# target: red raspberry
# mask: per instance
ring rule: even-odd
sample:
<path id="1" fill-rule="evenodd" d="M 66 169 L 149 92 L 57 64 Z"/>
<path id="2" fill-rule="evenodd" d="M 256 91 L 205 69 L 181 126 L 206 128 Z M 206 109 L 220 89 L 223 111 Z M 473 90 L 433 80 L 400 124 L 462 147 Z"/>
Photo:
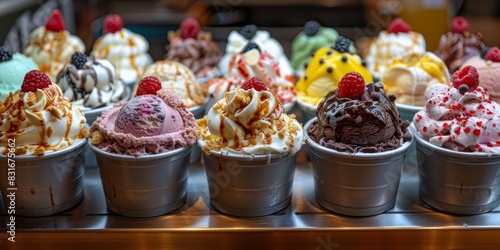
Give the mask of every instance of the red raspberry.
<path id="1" fill-rule="evenodd" d="M 358 99 L 362 94 L 365 90 L 365 83 L 364 79 L 361 74 L 360 74 L 356 72 L 350 72 L 343 76 L 341 80 L 338 85 L 338 91 L 337 89 L 338 96 L 339 98 L 343 98 Z"/>
<path id="2" fill-rule="evenodd" d="M 51 14 L 45 25 L 45 26 L 47 30 L 55 32 L 59 32 L 65 30 L 65 25 L 61 12 L 57 9 L 55 9 Z"/>
<path id="3" fill-rule="evenodd" d="M 454 33 L 458 33 L 461 34 L 464 32 L 469 30 L 470 28 L 470 26 L 468 22 L 464 17 L 458 16 L 459 17 L 454 17 L 452 20 L 452 30 Z"/>
<path id="4" fill-rule="evenodd" d="M 387 30 L 390 33 L 398 33 L 402 32 L 403 33 L 409 33 L 407 32 L 411 31 L 411 27 L 401 18 L 396 18 L 388 25 Z"/>
<path id="5" fill-rule="evenodd" d="M 192 38 L 196 38 L 197 35 L 200 30 L 200 26 L 199 24 L 194 18 L 188 17 L 180 24 L 180 35 L 182 39 Z"/>
<path id="6" fill-rule="evenodd" d="M 475 67 L 468 65 L 467 66 L 460 70 L 455 71 L 452 76 L 452 80 L 453 86 L 454 87 L 458 89 L 463 83 L 469 87 L 469 91 L 473 91 L 478 87 L 479 83 L 479 76 L 477 71 Z"/>
<path id="7" fill-rule="evenodd" d="M 139 96 L 149 94 L 156 95 L 157 91 L 161 89 L 162 87 L 160 80 L 157 77 L 153 76 L 148 76 L 144 78 L 143 78 L 140 82 L 136 92 L 136 96 Z"/>
<path id="8" fill-rule="evenodd" d="M 263 91 L 268 90 L 263 81 L 258 77 L 255 76 L 250 79 L 242 84 L 241 87 L 241 88 L 245 90 L 254 89 L 257 91 Z"/>
<path id="9" fill-rule="evenodd" d="M 110 33 L 114 33 L 120 31 L 123 27 L 123 21 L 121 17 L 119 15 L 115 14 L 113 14 L 106 16 L 106 18 L 104 19 L 103 28 L 103 33 L 105 34 Z"/>
<path id="10" fill-rule="evenodd" d="M 486 54 L 485 57 L 486 60 L 489 60 L 493 62 L 500 62 L 500 51 L 498 47 L 491 47 Z"/>
<path id="11" fill-rule="evenodd" d="M 25 76 L 22 84 L 21 89 L 24 92 L 36 92 L 38 88 L 39 89 L 42 89 L 47 87 L 51 85 L 52 83 L 49 77 L 44 73 L 38 70 L 33 70 L 28 72 Z"/>

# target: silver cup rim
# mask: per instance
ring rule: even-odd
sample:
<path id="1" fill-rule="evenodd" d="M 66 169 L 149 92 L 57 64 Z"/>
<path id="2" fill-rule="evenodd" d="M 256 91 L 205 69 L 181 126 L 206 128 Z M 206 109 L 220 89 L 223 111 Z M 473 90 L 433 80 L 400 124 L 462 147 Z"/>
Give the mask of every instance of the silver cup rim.
<path id="1" fill-rule="evenodd" d="M 396 107 L 399 108 L 412 112 L 416 112 L 415 113 L 425 108 L 425 106 L 417 106 L 405 104 L 403 104 L 396 102 Z"/>
<path id="2" fill-rule="evenodd" d="M 297 154 L 298 152 L 292 155 L 288 152 L 280 153 L 282 154 L 239 154 L 226 151 L 219 151 L 211 150 L 209 155 L 204 151 L 203 152 L 205 155 L 220 158 L 235 160 L 253 161 L 262 160 L 266 160 L 282 158 L 287 156 L 291 157 Z"/>
<path id="3" fill-rule="evenodd" d="M 442 154 L 461 157 L 471 157 L 471 156 L 479 158 L 493 158 L 500 157 L 500 155 L 496 155 L 482 152 L 461 152 L 452 150 L 434 145 L 432 144 L 420 137 L 413 122 L 410 124 L 410 128 L 412 131 L 414 139 L 415 138 L 417 143 L 422 145 L 434 151 L 436 151 Z"/>
<path id="4" fill-rule="evenodd" d="M 185 146 L 168 151 L 162 153 L 156 154 L 147 155 L 139 156 L 122 155 L 114 153 L 107 152 L 97 147 L 92 144 L 91 140 L 88 140 L 87 144 L 96 154 L 100 154 L 105 156 L 109 158 L 113 158 L 123 160 L 135 161 L 154 160 L 160 159 L 173 156 L 191 148 L 191 146 Z"/>
<path id="5" fill-rule="evenodd" d="M 370 153 L 364 153 L 360 152 L 354 153 L 342 152 L 332 149 L 324 147 L 317 143 L 308 136 L 307 131 L 308 127 L 315 121 L 317 120 L 317 116 L 306 123 L 303 129 L 307 144 L 316 150 L 327 153 L 332 154 L 346 158 L 363 158 L 367 159 L 374 158 L 383 158 L 399 154 L 407 150 L 410 146 L 414 140 L 412 131 L 409 132 L 412 133 L 412 140 L 403 143 L 399 148 L 392 150 L 382 152 Z"/>
<path id="6" fill-rule="evenodd" d="M 208 96 L 205 100 L 205 103 L 200 105 L 195 106 L 188 108 L 187 108 L 189 112 L 194 113 L 192 114 L 203 113 L 205 109 L 209 99 L 209 98 Z"/>
<path id="7" fill-rule="evenodd" d="M 296 98 L 296 101 L 302 111 L 308 112 L 311 113 L 315 113 L 317 108 L 318 107 L 311 104 L 305 102 L 299 98 Z"/>
<path id="8" fill-rule="evenodd" d="M 66 154 L 72 151 L 76 148 L 77 148 L 86 142 L 87 138 L 86 137 L 77 140 L 71 145 L 70 146 L 63 149 L 49 152 L 39 156 L 29 155 L 17 155 L 16 154 L 15 159 L 26 160 L 30 160 L 39 159 L 42 157 L 45 159 L 61 156 L 60 155 Z M 1 154 L 0 153 L 0 158 L 8 158 L 7 155 Z M 88 126 L 86 123 L 87 128 L 88 130 Z"/>

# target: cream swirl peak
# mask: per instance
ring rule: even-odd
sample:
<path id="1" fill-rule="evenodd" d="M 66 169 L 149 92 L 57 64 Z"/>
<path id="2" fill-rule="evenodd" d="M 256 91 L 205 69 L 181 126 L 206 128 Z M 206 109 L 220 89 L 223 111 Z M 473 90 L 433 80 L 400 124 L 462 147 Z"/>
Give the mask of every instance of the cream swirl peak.
<path id="1" fill-rule="evenodd" d="M 0 115 L 1 119 L 0 132 L 0 150 L 4 155 L 7 151 L 9 139 L 15 139 L 16 145 L 16 155 L 42 155 L 47 152 L 56 151 L 67 147 L 71 145 L 76 141 L 85 138 L 87 134 L 87 130 L 85 124 L 86 120 L 82 112 L 76 107 L 71 104 L 67 98 L 64 98 L 62 91 L 56 84 L 51 84 L 47 87 L 38 89 L 34 92 L 24 92 L 20 91 L 8 97 L 5 102 L 0 103 Z"/>
<path id="2" fill-rule="evenodd" d="M 208 114 L 205 118 L 198 120 L 198 129 L 199 143 L 203 150 L 209 154 L 211 150 L 220 151 L 226 151 L 239 154 L 254 154 L 287 153 L 293 154 L 300 150 L 303 140 L 302 126 L 294 119 L 294 115 L 288 115 L 283 112 L 283 108 L 280 101 L 273 92 L 267 90 L 259 91 L 253 88 L 245 90 L 238 88 L 235 90 L 231 91 L 226 94 L 225 98 L 217 102 L 210 110 Z"/>
<path id="3" fill-rule="evenodd" d="M 148 53 L 149 45 L 146 39 L 140 35 L 132 32 L 125 28 L 120 29 L 122 30 L 112 33 L 107 33 L 95 41 L 91 55 L 101 59 L 107 59 L 115 65 L 117 77 L 122 79 L 128 84 L 136 82 L 141 75 L 145 67 L 151 64 L 154 61 Z"/>
<path id="4" fill-rule="evenodd" d="M 75 105 L 84 110 L 90 108 L 97 108 L 111 103 L 115 103 L 126 97 L 126 84 L 120 79 L 116 79 L 115 68 L 110 61 L 103 59 L 96 59 L 92 57 L 88 58 L 83 54 L 75 54 L 72 58 L 78 58 L 76 62 L 69 63 L 65 67 L 57 76 L 57 83 L 61 88 L 65 96 Z"/>

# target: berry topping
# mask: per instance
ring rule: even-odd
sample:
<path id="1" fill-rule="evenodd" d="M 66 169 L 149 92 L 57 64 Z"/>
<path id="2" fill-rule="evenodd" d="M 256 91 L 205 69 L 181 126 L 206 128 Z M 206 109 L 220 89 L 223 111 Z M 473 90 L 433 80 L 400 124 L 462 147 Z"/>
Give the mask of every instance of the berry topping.
<path id="1" fill-rule="evenodd" d="M 479 83 L 479 76 L 475 67 L 468 65 L 467 66 L 460 70 L 455 71 L 452 76 L 452 81 L 453 87 L 459 89 L 462 84 L 463 84 L 467 85 L 470 91 L 473 91 L 478 87 Z"/>
<path id="2" fill-rule="evenodd" d="M 157 91 L 161 89 L 162 87 L 160 80 L 157 77 L 153 76 L 147 76 L 141 80 L 137 89 L 136 96 L 139 96 L 149 94 L 156 95 Z"/>
<path id="3" fill-rule="evenodd" d="M 407 33 L 411 31 L 411 27 L 401 18 L 396 18 L 388 25 L 387 30 L 390 33 Z"/>
<path id="4" fill-rule="evenodd" d="M 61 12 L 57 9 L 55 9 L 51 14 L 45 25 L 46 29 L 55 32 L 59 32 L 65 30 L 65 25 Z"/>
<path id="5" fill-rule="evenodd" d="M 241 87 L 241 88 L 245 90 L 254 89 L 257 91 L 263 91 L 268 90 L 264 83 L 260 78 L 255 76 L 250 79 L 242 84 Z"/>
<path id="6" fill-rule="evenodd" d="M 104 25 L 103 30 L 104 28 L 104 34 L 110 33 L 114 33 L 118 32 L 122 29 L 124 24 L 122 19 L 119 15 L 115 14 L 107 15 L 104 21 Z"/>
<path id="7" fill-rule="evenodd" d="M 180 35 L 182 39 L 192 38 L 196 38 L 197 35 L 200 30 L 200 26 L 198 22 L 194 18 L 190 17 L 187 17 L 180 25 Z"/>
<path id="8" fill-rule="evenodd" d="M 461 94 L 463 95 L 467 92 L 469 92 L 469 87 L 465 84 L 461 84 L 458 89 Z"/>
<path id="9" fill-rule="evenodd" d="M 486 55 L 490 48 L 487 46 L 483 46 L 481 49 L 480 53 L 480 57 L 483 59 L 487 58 L 486 57 Z"/>
<path id="10" fill-rule="evenodd" d="M 83 53 L 78 51 L 73 54 L 71 58 L 71 64 L 72 64 L 78 69 L 82 69 L 87 60 L 87 56 Z"/>
<path id="11" fill-rule="evenodd" d="M 336 41 L 335 44 L 334 49 L 341 53 L 345 52 L 349 52 L 349 48 L 351 44 L 351 40 L 345 37 L 341 36 L 339 36 Z"/>
<path id="12" fill-rule="evenodd" d="M 493 62 L 500 62 L 500 51 L 498 47 L 491 47 L 488 51 L 485 56 L 485 60 L 489 60 Z"/>
<path id="13" fill-rule="evenodd" d="M 364 78 L 359 73 L 355 72 L 350 72 L 343 76 L 341 80 L 338 85 L 338 90 L 337 90 L 339 98 L 343 98 L 358 99 L 362 94 L 365 90 L 365 85 Z"/>
<path id="14" fill-rule="evenodd" d="M 318 32 L 321 27 L 321 25 L 316 21 L 312 20 L 305 23 L 303 31 L 308 36 L 313 36 Z"/>
<path id="15" fill-rule="evenodd" d="M 260 48 L 256 43 L 250 42 L 243 48 L 242 52 L 245 53 L 253 49 L 257 49 L 260 53 L 261 52 Z"/>
<path id="16" fill-rule="evenodd" d="M 464 17 L 459 16 L 452 19 L 452 30 L 454 33 L 458 33 L 460 34 L 470 29 L 470 26 L 468 22 Z"/>
<path id="17" fill-rule="evenodd" d="M 24 92 L 36 92 L 38 88 L 39 89 L 42 89 L 47 87 L 51 85 L 52 83 L 49 77 L 44 73 L 38 70 L 30 70 L 25 76 L 22 84 L 21 89 Z"/>
<path id="18" fill-rule="evenodd" d="M 243 26 L 239 32 L 242 36 L 249 40 L 253 38 L 257 32 L 258 30 L 257 26 L 253 24 Z"/>
<path id="19" fill-rule="evenodd" d="M 0 62 L 8 61 L 12 59 L 12 55 L 11 53 L 6 47 L 2 46 L 0 48 Z"/>

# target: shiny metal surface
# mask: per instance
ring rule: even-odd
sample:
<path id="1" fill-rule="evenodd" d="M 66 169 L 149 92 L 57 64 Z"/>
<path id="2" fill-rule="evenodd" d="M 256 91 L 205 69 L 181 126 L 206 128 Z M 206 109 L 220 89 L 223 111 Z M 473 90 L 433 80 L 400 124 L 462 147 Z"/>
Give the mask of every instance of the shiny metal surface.
<path id="1" fill-rule="evenodd" d="M 68 211 L 52 216 L 37 218 L 16 217 L 16 243 L 7 242 L 5 233 L 0 234 L 0 249 L 67 249 L 69 245 L 73 249 L 156 249 L 315 249 L 320 250 L 361 248 L 366 249 L 498 249 L 500 242 L 500 209 L 496 208 L 488 213 L 471 216 L 459 216 L 442 213 L 428 207 L 418 197 L 418 171 L 415 163 L 416 155 L 414 150 L 407 155 L 396 200 L 395 206 L 385 213 L 369 217 L 349 217 L 328 212 L 315 202 L 313 174 L 311 163 L 306 160 L 306 147 L 298 154 L 291 204 L 283 210 L 272 215 L 248 219 L 232 217 L 218 213 L 211 207 L 205 171 L 201 161 L 190 165 L 189 170 L 188 191 L 186 204 L 172 214 L 151 218 L 130 218 L 121 216 L 107 210 L 105 199 L 98 170 L 95 166 L 87 168 L 85 174 L 85 192 L 84 201 Z M 4 208 L 0 208 L 3 225 L 9 221 Z"/>

